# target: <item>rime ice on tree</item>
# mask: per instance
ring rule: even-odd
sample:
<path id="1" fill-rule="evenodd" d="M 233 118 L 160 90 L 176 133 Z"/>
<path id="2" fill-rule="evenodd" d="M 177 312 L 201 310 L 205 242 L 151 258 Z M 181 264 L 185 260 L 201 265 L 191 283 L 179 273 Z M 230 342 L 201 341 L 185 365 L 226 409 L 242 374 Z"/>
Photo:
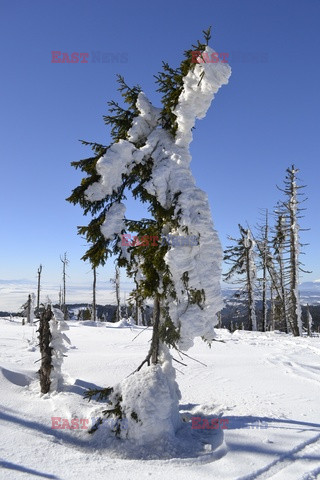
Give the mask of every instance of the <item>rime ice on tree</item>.
<path id="1" fill-rule="evenodd" d="M 96 169 L 101 178 L 86 189 L 86 196 L 89 201 L 101 201 L 122 187 L 124 176 L 129 176 L 135 166 L 139 164 L 144 166 L 151 157 L 153 164 L 150 176 L 144 184 L 144 191 L 155 198 L 162 208 L 166 210 L 172 209 L 176 224 L 169 222 L 163 223 L 161 234 L 184 235 L 195 235 L 198 239 L 198 246 L 169 248 L 164 258 L 174 285 L 175 294 L 165 302 L 171 319 L 175 326 L 180 328 L 179 346 L 184 349 L 191 347 L 195 336 L 203 336 L 210 341 L 214 336 L 213 319 L 222 306 L 220 291 L 220 280 L 222 252 L 219 240 L 213 226 L 207 195 L 196 186 L 189 167 L 191 159 L 189 145 L 192 139 L 192 129 L 197 118 L 204 118 L 214 96 L 222 85 L 227 83 L 230 73 L 230 67 L 222 62 L 215 64 L 197 64 L 184 79 L 183 89 L 174 112 L 177 118 L 178 129 L 174 138 L 165 128 L 159 128 L 161 109 L 153 107 L 143 92 L 139 93 L 136 106 L 140 114 L 134 118 L 132 127 L 128 131 L 128 140 L 121 140 L 111 146 L 97 162 Z M 125 225 L 125 205 L 120 202 L 111 205 L 101 226 L 101 230 L 107 241 L 122 233 Z M 193 291 L 199 292 L 199 302 L 189 302 Z M 207 46 L 206 51 L 212 53 L 211 49 Z M 142 143 L 141 147 L 136 146 Z"/>
<path id="2" fill-rule="evenodd" d="M 41 357 L 41 365 L 39 371 L 41 393 L 45 394 L 51 391 L 57 391 L 62 385 L 63 381 L 63 377 L 61 369 L 64 355 L 67 350 L 65 343 L 66 342 L 70 344 L 70 340 L 63 332 L 70 329 L 64 320 L 64 316 L 61 310 L 51 307 L 51 304 L 47 304 L 41 311 L 39 323 L 39 342 Z"/>
<path id="3" fill-rule="evenodd" d="M 130 109 L 124 109 L 114 102 L 109 103 L 112 115 L 105 117 L 106 123 L 111 125 L 114 142 L 108 147 L 91 143 L 96 156 L 73 164 L 90 174 L 67 200 L 81 205 L 86 213 L 90 212 L 95 216 L 87 227 L 79 227 L 79 233 L 86 236 L 89 243 L 93 244 L 83 258 L 97 265 L 104 264 L 110 252 L 118 256 L 118 265 L 126 266 L 128 274 L 134 278 L 137 298 L 154 300 L 153 332 L 149 354 L 133 375 L 114 388 L 111 397 L 113 414 L 129 419 L 128 437 L 136 440 L 155 439 L 164 432 L 173 433 L 179 422 L 178 407 L 179 393 L 168 347 L 186 350 L 192 346 L 195 337 L 200 336 L 210 342 L 214 337 L 214 326 L 217 322 L 216 315 L 222 308 L 220 285 L 222 249 L 212 221 L 207 195 L 197 187 L 190 170 L 191 157 L 189 148 L 196 119 L 204 118 L 214 96 L 222 85 L 227 83 L 232 70 L 225 62 L 191 64 L 191 51 L 187 51 L 185 59 L 176 71 L 166 64 L 157 79 L 162 96 L 162 108 L 154 107 L 139 87 L 129 88 L 119 76 L 120 90 Z M 136 232 L 139 237 L 170 235 L 181 236 L 190 235 L 197 239 L 196 245 L 181 246 L 173 245 L 144 245 L 125 247 L 121 246 L 121 233 Z M 125 217 L 125 196 L 128 190 L 139 200 L 148 204 L 151 219 L 130 220 Z M 199 44 L 197 49 L 210 55 L 214 51 L 207 45 Z M 155 416 L 150 424 L 150 410 Z M 140 371 L 146 363 L 149 369 Z M 162 427 L 155 428 L 154 422 Z M 209 39 L 209 32 L 204 35 Z"/>

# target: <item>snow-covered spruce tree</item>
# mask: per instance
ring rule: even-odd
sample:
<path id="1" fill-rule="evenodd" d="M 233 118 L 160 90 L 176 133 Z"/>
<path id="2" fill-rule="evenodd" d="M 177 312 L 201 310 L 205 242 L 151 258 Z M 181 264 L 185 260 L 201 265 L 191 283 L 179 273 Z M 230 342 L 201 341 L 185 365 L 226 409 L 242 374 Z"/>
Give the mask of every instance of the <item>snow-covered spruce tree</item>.
<path id="1" fill-rule="evenodd" d="M 38 331 L 39 335 L 39 342 L 41 357 L 41 365 L 39 370 L 40 388 L 43 394 L 47 393 L 50 391 L 56 391 L 62 386 L 63 378 L 61 370 L 64 355 L 67 350 L 65 342 L 70 343 L 69 338 L 65 335 L 64 331 L 70 329 L 64 320 L 64 315 L 62 311 L 53 307 L 49 304 L 40 309 L 39 327 Z"/>
<path id="2" fill-rule="evenodd" d="M 136 292 L 142 299 L 153 299 L 153 330 L 150 351 L 134 373 L 112 389 L 107 389 L 110 405 L 104 414 L 128 420 L 125 436 L 138 442 L 150 442 L 166 435 L 173 435 L 180 424 L 178 404 L 180 395 L 168 347 L 185 350 L 192 346 L 195 337 L 200 336 L 209 342 L 213 339 L 217 312 L 222 308 L 220 284 L 222 253 L 220 242 L 213 227 L 207 195 L 196 186 L 189 167 L 191 159 L 189 148 L 196 119 L 204 117 L 218 89 L 228 82 L 231 71 L 228 63 L 204 63 L 201 56 L 193 64 L 192 50 L 188 50 L 179 68 L 175 69 L 163 62 L 163 71 L 155 78 L 163 97 L 160 109 L 153 106 L 139 86 L 129 88 L 122 77 L 118 76 L 119 88 L 126 104 L 125 108 L 113 101 L 109 103 L 111 114 L 105 117 L 106 124 L 111 126 L 112 143 L 108 146 L 91 143 L 95 156 L 72 164 L 87 174 L 80 186 L 74 189 L 68 200 L 83 207 L 85 213 L 93 216 L 88 226 L 77 229 L 92 245 L 83 258 L 102 266 L 110 254 L 116 255 L 118 266 L 126 266 L 128 274 L 136 281 Z M 129 191 L 135 198 L 148 205 L 150 217 L 132 221 L 125 217 L 126 208 L 123 202 Z M 179 246 L 158 243 L 155 238 L 169 234 L 176 236 L 195 236 L 197 245 Z M 121 246 L 121 234 L 135 232 L 140 240 L 136 245 Z M 199 43 L 193 50 L 210 55 L 214 52 L 207 44 L 211 34 L 205 31 L 206 44 Z M 122 435 L 121 428 L 115 432 Z"/>
<path id="3" fill-rule="evenodd" d="M 230 237 L 228 238 L 237 244 L 227 247 L 224 253 L 224 261 L 232 266 L 229 271 L 224 274 L 224 278 L 228 281 L 236 276 L 235 282 L 243 285 L 243 291 L 247 294 L 248 310 L 248 315 L 249 329 L 255 331 L 257 330 L 256 312 L 255 303 L 255 284 L 256 276 L 255 253 L 255 242 L 249 228 L 245 230 L 239 223 L 239 227 L 241 238 L 237 239 Z"/>
<path id="4" fill-rule="evenodd" d="M 26 316 L 28 324 L 33 325 L 34 318 L 35 304 L 35 296 L 33 293 L 28 295 L 28 299 L 21 307 L 22 311 L 22 315 Z"/>
<path id="5" fill-rule="evenodd" d="M 278 213 L 282 218 L 282 226 L 284 238 L 283 243 L 285 252 L 287 255 L 285 267 L 284 283 L 287 291 L 285 301 L 287 320 L 294 336 L 300 336 L 302 333 L 301 308 L 299 296 L 299 270 L 304 271 L 301 266 L 302 265 L 299 259 L 301 243 L 299 238 L 300 232 L 299 220 L 301 217 L 301 210 L 299 196 L 303 195 L 298 191 L 305 187 L 297 184 L 297 173 L 300 171 L 293 165 L 286 170 L 287 174 L 284 181 L 284 188 L 280 190 L 285 194 L 285 200 L 281 202 L 281 206 Z"/>
<path id="6" fill-rule="evenodd" d="M 64 313 L 59 309 L 52 307 L 53 316 L 50 322 L 51 339 L 50 346 L 52 349 L 52 364 L 53 368 L 51 372 L 51 391 L 56 391 L 61 389 L 63 384 L 64 378 L 62 371 L 63 360 L 68 349 L 66 345 L 71 343 L 69 337 L 63 332 L 69 330 L 69 326 L 64 320 Z"/>
<path id="7" fill-rule="evenodd" d="M 129 302 L 128 302 L 136 325 L 144 325 L 144 313 L 145 305 L 143 297 L 139 293 L 139 285 L 137 280 L 135 286 L 137 287 L 132 291 L 129 298 Z"/>

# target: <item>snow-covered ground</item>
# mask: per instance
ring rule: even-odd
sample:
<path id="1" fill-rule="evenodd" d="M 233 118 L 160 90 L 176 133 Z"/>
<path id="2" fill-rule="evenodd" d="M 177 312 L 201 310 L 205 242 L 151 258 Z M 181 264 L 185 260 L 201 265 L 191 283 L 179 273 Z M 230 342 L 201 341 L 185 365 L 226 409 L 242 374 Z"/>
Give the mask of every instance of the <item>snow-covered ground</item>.
<path id="1" fill-rule="evenodd" d="M 88 426 L 106 405 L 93 401 L 89 403 L 82 398 L 86 388 L 112 386 L 132 372 L 142 361 L 148 349 L 151 332 L 140 327 L 95 326 L 92 322 L 69 322 L 70 329 L 67 333 L 72 342 L 63 365 L 67 383 L 62 392 L 40 396 L 36 372 L 39 368 L 36 327 L 21 326 L 18 320 L 0 319 L 0 414 L 1 428 L 0 457 L 0 479 L 44 478 L 67 480 L 91 478 L 95 480 L 111 478 L 115 480 L 162 479 L 240 480 L 266 479 L 283 480 L 320 478 L 320 338 L 295 338 L 279 333 L 226 332 L 218 330 L 219 338 L 226 342 L 214 342 L 210 350 L 200 339 L 187 354 L 202 363 L 184 356 L 182 360 L 186 367 L 176 362 L 177 378 L 182 394 L 181 413 L 186 421 L 174 440 L 142 447 L 109 436 L 107 423 L 102 425 L 94 435 L 89 435 L 85 429 L 52 429 L 52 417 L 89 419 Z M 209 419 L 218 417 L 228 420 L 227 429 L 199 430 L 191 428 L 191 416 Z"/>

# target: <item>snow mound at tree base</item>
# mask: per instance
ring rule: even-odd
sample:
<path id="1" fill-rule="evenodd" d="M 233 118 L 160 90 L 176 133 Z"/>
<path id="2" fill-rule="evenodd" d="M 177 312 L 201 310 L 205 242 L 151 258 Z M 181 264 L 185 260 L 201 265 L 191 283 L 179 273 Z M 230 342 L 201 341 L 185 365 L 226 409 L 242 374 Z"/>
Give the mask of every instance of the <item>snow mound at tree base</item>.
<path id="1" fill-rule="evenodd" d="M 145 367 L 128 377 L 114 387 L 114 391 L 110 396 L 107 410 L 114 410 L 113 414 L 103 422 L 92 436 L 93 443 L 99 448 L 107 448 L 110 454 L 120 458 L 149 460 L 166 459 L 197 459 L 202 462 L 210 462 L 222 457 L 226 452 L 223 430 L 216 430 L 192 429 L 191 413 L 188 411 L 180 414 L 179 402 L 181 394 L 175 379 L 175 370 L 172 365 L 172 359 L 168 348 L 162 344 L 160 356 L 162 363 Z M 198 407 L 195 411 L 196 415 L 204 414 L 208 417 L 213 415 L 213 407 L 208 408 Z M 114 436 L 118 425 L 118 437 Z"/>
<path id="2" fill-rule="evenodd" d="M 108 410 L 115 409 L 115 417 L 121 419 L 125 428 L 121 428 L 120 437 L 135 441 L 139 445 L 147 444 L 165 436 L 173 436 L 181 424 L 181 420 L 179 414 L 179 400 L 181 397 L 180 391 L 175 379 L 175 371 L 172 366 L 169 352 L 163 347 L 162 357 L 164 361 L 162 364 L 158 364 L 145 367 L 126 378 L 114 388 L 114 391 L 110 397 L 111 405 Z"/>
<path id="3" fill-rule="evenodd" d="M 90 443 L 92 448 L 102 449 L 108 452 L 108 456 L 116 458 L 151 461 L 164 460 L 186 464 L 203 463 L 209 463 L 220 459 L 227 454 L 227 448 L 224 438 L 224 430 L 192 429 L 191 417 L 193 414 L 189 411 L 180 416 L 180 426 L 174 434 L 164 433 L 155 440 L 150 438 L 143 443 L 138 442 L 134 439 L 125 438 L 125 434 L 121 439 L 115 437 L 112 428 L 108 422 L 102 424 L 96 433 L 92 435 L 92 439 Z M 212 413 L 208 416 L 208 409 L 201 409 L 196 411 L 197 416 L 203 416 L 216 418 L 219 414 L 213 415 Z"/>

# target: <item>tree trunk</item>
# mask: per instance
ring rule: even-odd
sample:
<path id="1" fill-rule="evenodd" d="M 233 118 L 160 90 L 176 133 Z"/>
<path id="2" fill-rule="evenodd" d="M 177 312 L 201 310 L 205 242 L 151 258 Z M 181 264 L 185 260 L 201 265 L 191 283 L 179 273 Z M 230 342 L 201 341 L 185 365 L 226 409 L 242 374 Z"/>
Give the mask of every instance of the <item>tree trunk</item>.
<path id="1" fill-rule="evenodd" d="M 27 304 L 27 323 L 31 323 L 31 296 L 29 293 Z"/>
<path id="2" fill-rule="evenodd" d="M 312 319 L 309 307 L 309 304 L 307 304 L 307 328 L 308 336 L 312 336 Z"/>
<path id="3" fill-rule="evenodd" d="M 68 320 L 68 312 L 66 304 L 66 266 L 67 266 L 69 262 L 67 258 L 66 251 L 63 258 L 60 257 L 60 259 L 63 265 L 63 283 L 62 302 L 62 310 L 64 314 L 64 319 L 65 321 Z"/>
<path id="4" fill-rule="evenodd" d="M 93 295 L 92 312 L 92 320 L 95 321 L 96 321 L 96 269 L 97 268 L 93 267 Z"/>
<path id="5" fill-rule="evenodd" d="M 60 284 L 59 295 L 59 308 L 62 309 L 62 291 L 61 286 Z"/>
<path id="6" fill-rule="evenodd" d="M 159 337 L 160 315 L 160 301 L 158 296 L 156 296 L 154 300 L 153 319 L 153 331 L 150 352 L 151 350 L 151 363 L 153 364 L 157 364 L 158 362 L 159 350 L 159 345 L 160 341 Z"/>
<path id="7" fill-rule="evenodd" d="M 290 322 L 292 327 L 293 335 L 298 337 L 301 333 L 299 327 L 298 317 L 299 301 L 297 297 L 298 284 L 297 273 L 297 258 L 298 252 L 297 252 L 294 229 L 295 217 L 291 211 L 291 218 L 290 241 L 291 246 L 290 251 L 290 263 L 291 267 L 290 280 Z"/>
<path id="8" fill-rule="evenodd" d="M 270 325 L 273 332 L 275 329 L 275 310 L 274 297 L 273 288 L 271 285 L 270 294 L 270 301 L 271 305 L 270 306 Z"/>
<path id="9" fill-rule="evenodd" d="M 50 389 L 51 382 L 50 377 L 52 366 L 52 349 L 50 346 L 51 337 L 50 326 L 49 322 L 53 316 L 50 305 L 48 305 L 43 311 L 40 316 L 39 327 L 39 339 L 41 358 L 41 366 L 39 370 L 41 393 L 48 393 Z"/>
<path id="10" fill-rule="evenodd" d="M 137 296 L 135 300 L 134 315 L 136 325 L 139 325 L 139 310 L 138 299 Z"/>
<path id="11" fill-rule="evenodd" d="M 257 330 L 255 312 L 254 296 L 253 285 L 253 280 L 251 275 L 250 262 L 250 250 L 248 247 L 246 250 L 246 267 L 247 279 L 248 301 L 248 306 L 249 320 L 250 330 L 255 331 Z"/>
<path id="12" fill-rule="evenodd" d="M 221 312 L 218 312 L 217 315 L 218 322 L 217 327 L 218 328 L 222 328 L 222 317 Z"/>
<path id="13" fill-rule="evenodd" d="M 283 260 L 282 253 L 280 250 L 279 257 L 279 264 L 280 284 L 281 292 L 282 304 L 282 308 L 284 323 L 285 333 L 289 334 L 290 328 L 290 322 L 288 309 L 287 302 L 287 293 L 285 289 L 284 280 L 284 275 Z"/>
<path id="14" fill-rule="evenodd" d="M 119 322 L 121 317 L 120 295 L 120 278 L 119 269 L 120 268 L 116 267 L 116 276 L 115 281 L 116 299 L 117 306 L 116 315 L 116 321 Z"/>
<path id="15" fill-rule="evenodd" d="M 262 293 L 262 331 L 266 332 L 267 328 L 267 278 L 268 244 L 268 234 L 269 230 L 268 221 L 268 210 L 266 210 L 266 219 L 264 237 L 264 241 L 263 264 L 263 270 Z"/>
<path id="16" fill-rule="evenodd" d="M 290 243 L 290 322 L 294 336 L 299 336 L 302 334 L 301 327 L 301 314 L 298 288 L 299 252 L 299 228 L 297 220 L 297 194 L 296 175 L 297 169 L 296 171 L 293 165 L 290 171 L 289 169 L 290 177 L 290 186 L 289 188 L 290 200 L 288 204 L 290 227 L 289 233 Z"/>
<path id="17" fill-rule="evenodd" d="M 141 324 L 144 326 L 146 326 L 145 309 L 142 306 L 141 308 Z"/>
<path id="18" fill-rule="evenodd" d="M 42 266 L 40 263 L 40 265 L 37 272 L 38 274 L 38 279 L 37 296 L 37 315 L 39 315 L 40 299 L 40 288 L 41 278 Z"/>

